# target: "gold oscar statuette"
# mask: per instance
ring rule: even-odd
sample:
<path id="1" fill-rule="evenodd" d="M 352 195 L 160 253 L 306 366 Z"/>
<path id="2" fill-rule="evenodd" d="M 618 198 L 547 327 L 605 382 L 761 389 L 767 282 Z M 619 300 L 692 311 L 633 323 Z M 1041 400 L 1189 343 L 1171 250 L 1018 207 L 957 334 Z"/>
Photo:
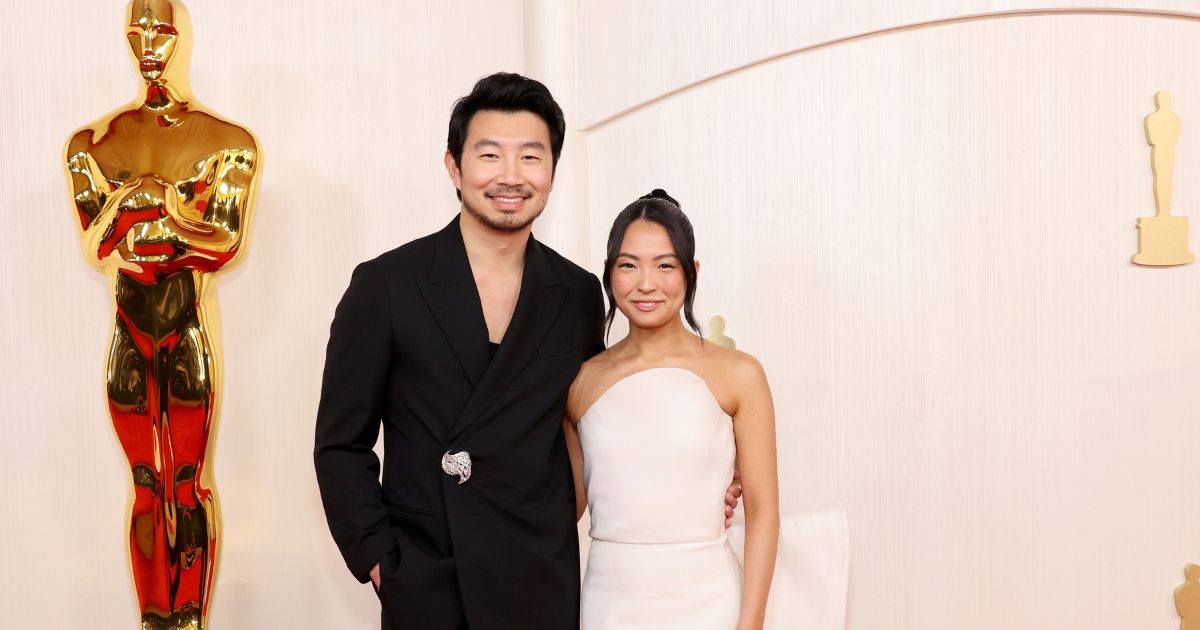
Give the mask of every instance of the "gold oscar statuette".
<path id="1" fill-rule="evenodd" d="M 236 263 L 247 241 L 259 162 L 259 146 L 252 132 L 218 116 L 195 101 L 187 79 L 192 38 L 189 13 L 178 0 L 132 0 L 127 9 L 125 31 L 129 49 L 144 83 L 138 99 L 74 133 L 67 142 L 64 159 L 84 254 L 89 263 L 110 276 L 114 299 L 114 323 L 107 353 L 105 378 L 108 413 L 131 473 L 127 548 L 142 630 L 206 629 L 221 530 L 219 507 L 210 467 L 221 388 L 220 335 L 214 291 L 215 273 Z M 97 627 L 116 627 L 111 622 L 97 620 Z"/>
<path id="2" fill-rule="evenodd" d="M 706 339 L 719 346 L 731 349 L 736 349 L 736 343 L 734 339 L 725 334 L 726 321 L 723 316 L 717 315 L 710 318 L 710 328 L 712 332 Z"/>
<path id="3" fill-rule="evenodd" d="M 1156 212 L 1154 216 L 1139 218 L 1137 222 L 1138 236 L 1138 253 L 1131 258 L 1133 263 L 1145 266 L 1172 266 L 1186 264 L 1194 261 L 1194 255 L 1188 250 L 1188 235 L 1189 219 L 1185 216 L 1171 216 L 1171 206 L 1175 149 L 1180 134 L 1181 120 L 1178 114 L 1170 110 L 1171 98 L 1169 92 L 1161 91 L 1155 94 L 1156 110 L 1145 118 L 1145 129 L 1147 140 L 1151 148 L 1151 155 Z"/>
<path id="4" fill-rule="evenodd" d="M 1200 565 L 1188 564 L 1185 568 L 1185 583 L 1175 589 L 1174 597 L 1177 611 L 1181 619 L 1180 630 L 1200 630 Z"/>

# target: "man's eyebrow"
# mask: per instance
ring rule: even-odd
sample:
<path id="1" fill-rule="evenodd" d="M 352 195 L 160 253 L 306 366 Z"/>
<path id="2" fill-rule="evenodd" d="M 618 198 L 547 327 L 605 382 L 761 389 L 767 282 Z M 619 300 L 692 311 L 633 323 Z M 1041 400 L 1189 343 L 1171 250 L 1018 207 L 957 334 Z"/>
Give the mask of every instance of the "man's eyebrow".
<path id="1" fill-rule="evenodd" d="M 500 147 L 501 145 L 498 141 L 486 138 L 484 138 L 477 141 L 472 147 L 477 150 L 486 147 Z M 540 141 L 530 141 L 522 144 L 520 148 L 523 149 L 547 150 L 545 144 Z"/>

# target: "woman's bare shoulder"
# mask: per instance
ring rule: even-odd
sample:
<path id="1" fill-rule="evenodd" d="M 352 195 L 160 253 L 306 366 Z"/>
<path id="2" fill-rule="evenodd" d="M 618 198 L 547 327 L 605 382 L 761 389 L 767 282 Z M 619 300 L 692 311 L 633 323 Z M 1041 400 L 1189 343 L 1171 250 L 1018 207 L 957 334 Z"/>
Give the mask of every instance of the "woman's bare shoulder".
<path id="1" fill-rule="evenodd" d="M 585 402 L 594 399 L 594 391 L 606 372 L 611 369 L 612 359 L 610 355 L 610 350 L 605 350 L 584 362 L 569 388 L 566 415 L 573 422 L 578 422 L 582 414 L 586 412 Z"/>
<path id="2" fill-rule="evenodd" d="M 727 382 L 745 383 L 756 379 L 764 374 L 761 364 L 754 356 L 741 350 L 727 348 L 705 341 L 704 350 L 701 354 L 701 358 L 706 370 L 717 375 Z"/>
<path id="3" fill-rule="evenodd" d="M 730 415 L 734 415 L 740 407 L 743 397 L 750 392 L 758 389 L 766 380 L 761 364 L 753 355 L 739 350 L 726 348 L 710 342 L 706 341 L 703 349 L 696 357 L 696 372 L 704 378 L 722 406 Z"/>

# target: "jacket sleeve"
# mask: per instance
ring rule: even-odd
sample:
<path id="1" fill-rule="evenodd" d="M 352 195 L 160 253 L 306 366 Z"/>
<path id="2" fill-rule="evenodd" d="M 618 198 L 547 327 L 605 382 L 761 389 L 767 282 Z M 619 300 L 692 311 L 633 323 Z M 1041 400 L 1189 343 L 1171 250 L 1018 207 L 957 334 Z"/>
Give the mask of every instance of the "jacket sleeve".
<path id="1" fill-rule="evenodd" d="M 389 530 L 389 517 L 379 481 L 380 463 L 373 449 L 378 437 L 391 362 L 391 317 L 386 283 L 378 270 L 365 262 L 355 269 L 349 286 L 337 307 L 329 338 L 316 423 L 314 458 L 317 478 L 329 528 L 351 573 L 361 582 L 369 580 L 369 571 L 397 546 Z"/>
<path id="2" fill-rule="evenodd" d="M 595 275 L 588 273 L 585 291 L 585 302 L 588 306 L 587 319 L 588 323 L 587 330 L 587 337 L 588 349 L 584 360 L 589 359 L 605 350 L 605 319 L 604 294 L 599 280 Z"/>

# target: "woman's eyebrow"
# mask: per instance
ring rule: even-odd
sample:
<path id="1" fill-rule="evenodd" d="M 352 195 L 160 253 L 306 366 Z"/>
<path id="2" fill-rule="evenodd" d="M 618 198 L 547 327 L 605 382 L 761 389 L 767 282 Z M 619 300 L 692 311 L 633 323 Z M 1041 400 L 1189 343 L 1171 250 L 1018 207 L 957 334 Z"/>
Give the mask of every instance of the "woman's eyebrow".
<path id="1" fill-rule="evenodd" d="M 671 253 L 664 253 L 656 256 L 651 260 L 658 260 L 668 258 L 678 258 L 677 254 Z M 637 256 L 626 252 L 622 252 L 617 255 L 617 257 L 626 257 L 635 260 L 639 260 L 641 259 Z"/>

